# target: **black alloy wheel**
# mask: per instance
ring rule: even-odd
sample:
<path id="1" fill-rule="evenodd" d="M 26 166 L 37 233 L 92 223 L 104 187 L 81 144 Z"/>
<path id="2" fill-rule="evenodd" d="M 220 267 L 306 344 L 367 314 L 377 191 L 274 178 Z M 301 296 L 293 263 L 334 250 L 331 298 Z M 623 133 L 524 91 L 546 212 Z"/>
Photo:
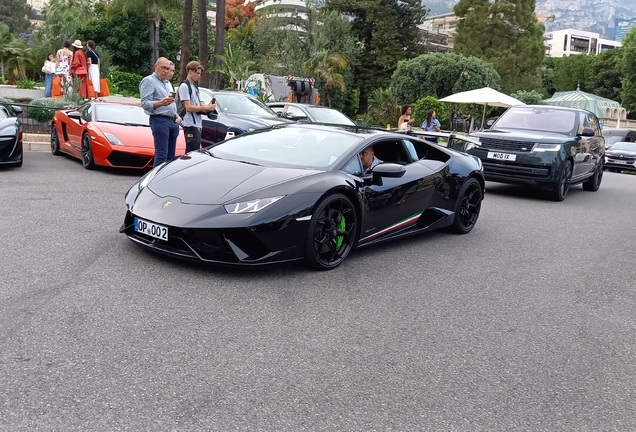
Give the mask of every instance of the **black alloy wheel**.
<path id="1" fill-rule="evenodd" d="M 454 222 L 451 228 L 452 232 L 459 234 L 467 234 L 474 228 L 479 216 L 483 197 L 481 187 L 478 181 L 474 178 L 469 178 L 464 184 L 458 196 L 456 207 Z"/>
<path id="2" fill-rule="evenodd" d="M 348 197 L 342 194 L 333 194 L 324 198 L 318 203 L 310 224 L 306 245 L 305 259 L 310 266 L 318 270 L 330 270 L 341 264 L 353 249 L 357 239 L 357 216 L 354 206 Z"/>
<path id="3" fill-rule="evenodd" d="M 93 157 L 92 146 L 90 138 L 88 134 L 84 134 L 82 140 L 81 155 L 82 153 L 82 163 L 85 169 L 91 170 L 95 168 L 95 165 Z"/>
<path id="4" fill-rule="evenodd" d="M 582 185 L 584 190 L 589 191 L 597 191 L 600 187 L 602 180 L 603 173 L 604 169 L 604 162 L 601 160 L 598 161 L 595 171 L 592 177 L 584 182 Z"/>
<path id="5" fill-rule="evenodd" d="M 60 155 L 61 153 L 60 148 L 59 137 L 57 131 L 56 125 L 52 123 L 51 132 L 51 153 L 54 155 Z"/>
<path id="6" fill-rule="evenodd" d="M 559 179 L 557 183 L 553 189 L 550 194 L 550 198 L 555 201 L 563 201 L 567 195 L 569 191 L 570 187 L 570 182 L 572 174 L 572 163 L 570 160 L 566 160 L 563 165 L 560 171 Z"/>

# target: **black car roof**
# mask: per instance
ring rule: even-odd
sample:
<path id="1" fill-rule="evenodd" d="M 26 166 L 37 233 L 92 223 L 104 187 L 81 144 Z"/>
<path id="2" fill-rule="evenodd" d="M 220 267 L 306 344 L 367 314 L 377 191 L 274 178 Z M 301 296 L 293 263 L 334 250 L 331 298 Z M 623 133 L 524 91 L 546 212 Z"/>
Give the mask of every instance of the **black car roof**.
<path id="1" fill-rule="evenodd" d="M 518 108 L 538 108 L 547 109 L 545 108 L 564 111 L 573 111 L 589 113 L 595 114 L 593 112 L 579 107 L 566 107 L 554 105 L 516 105 L 509 108 L 511 109 Z"/>

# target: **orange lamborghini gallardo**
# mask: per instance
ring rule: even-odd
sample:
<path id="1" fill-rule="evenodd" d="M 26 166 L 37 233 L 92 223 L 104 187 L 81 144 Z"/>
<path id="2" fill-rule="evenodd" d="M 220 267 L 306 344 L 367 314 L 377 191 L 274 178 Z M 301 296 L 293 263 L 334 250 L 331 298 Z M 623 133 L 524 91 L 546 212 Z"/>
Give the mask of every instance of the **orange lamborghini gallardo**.
<path id="1" fill-rule="evenodd" d="M 65 153 L 80 159 L 85 169 L 92 169 L 97 166 L 144 169 L 152 168 L 154 156 L 154 145 L 152 133 L 149 124 L 149 117 L 139 105 L 94 101 L 89 101 L 76 110 L 69 109 L 57 111 L 52 121 L 51 134 L 51 152 L 55 155 Z M 176 144 L 176 156 L 184 155 L 185 151 L 185 141 L 183 133 L 180 133 Z"/>

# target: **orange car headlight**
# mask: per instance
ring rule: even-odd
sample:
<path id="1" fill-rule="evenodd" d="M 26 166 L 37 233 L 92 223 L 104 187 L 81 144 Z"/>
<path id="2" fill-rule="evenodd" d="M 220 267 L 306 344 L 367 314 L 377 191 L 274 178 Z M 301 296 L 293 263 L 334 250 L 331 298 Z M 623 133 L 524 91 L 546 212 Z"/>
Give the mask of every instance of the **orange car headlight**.
<path id="1" fill-rule="evenodd" d="M 107 138 L 110 143 L 114 145 L 123 146 L 124 144 L 115 134 L 108 132 L 104 132 L 104 136 Z"/>

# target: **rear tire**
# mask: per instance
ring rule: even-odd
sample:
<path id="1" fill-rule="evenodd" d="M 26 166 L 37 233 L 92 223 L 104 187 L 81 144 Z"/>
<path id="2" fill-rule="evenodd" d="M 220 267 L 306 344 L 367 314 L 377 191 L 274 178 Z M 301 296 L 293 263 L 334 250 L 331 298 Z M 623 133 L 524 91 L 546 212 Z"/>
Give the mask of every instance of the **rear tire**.
<path id="1" fill-rule="evenodd" d="M 598 164 L 592 177 L 586 181 L 582 185 L 584 190 L 589 191 L 597 191 L 600 187 L 602 180 L 603 173 L 604 169 L 604 163 L 601 159 Z"/>
<path id="2" fill-rule="evenodd" d="M 82 157 L 82 163 L 85 169 L 90 170 L 95 169 L 95 165 L 94 160 L 92 149 L 92 144 L 90 138 L 88 134 L 84 134 L 82 138 L 82 145 L 81 149 Z"/>
<path id="3" fill-rule="evenodd" d="M 566 160 L 561 168 L 559 178 L 557 183 L 554 187 L 549 196 L 553 201 L 557 201 L 559 202 L 564 200 L 568 193 L 570 188 L 570 181 L 572 174 L 572 163 L 570 160 Z"/>
<path id="4" fill-rule="evenodd" d="M 51 153 L 54 155 L 61 155 L 59 140 L 57 129 L 55 124 L 52 124 L 51 131 Z"/>
<path id="5" fill-rule="evenodd" d="M 354 206 L 349 198 L 342 194 L 333 194 L 325 197 L 316 205 L 309 228 L 306 241 L 305 260 L 308 265 L 317 270 L 330 270 L 341 264 L 355 247 L 357 240 L 357 215 Z"/>
<path id="6" fill-rule="evenodd" d="M 461 189 L 457 200 L 453 225 L 451 227 L 451 231 L 458 234 L 467 234 L 473 229 L 479 217 L 482 200 L 482 190 L 479 182 L 474 178 L 469 178 L 464 184 Z"/>

